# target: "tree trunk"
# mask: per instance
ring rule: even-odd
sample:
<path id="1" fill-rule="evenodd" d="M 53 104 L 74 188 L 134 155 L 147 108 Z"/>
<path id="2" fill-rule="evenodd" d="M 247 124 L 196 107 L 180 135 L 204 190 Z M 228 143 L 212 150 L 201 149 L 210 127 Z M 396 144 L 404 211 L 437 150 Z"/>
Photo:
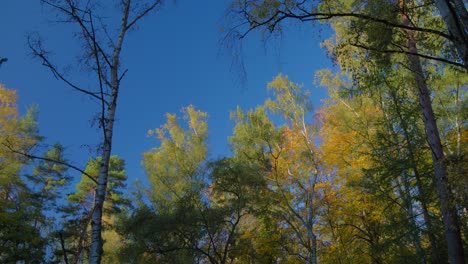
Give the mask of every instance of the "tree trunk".
<path id="1" fill-rule="evenodd" d="M 98 180 L 98 185 L 96 191 L 96 197 L 91 220 L 91 240 L 89 260 L 90 264 L 100 263 L 103 253 L 103 243 L 101 234 L 102 230 L 102 219 L 103 207 L 105 199 L 107 187 L 108 171 L 112 145 L 113 123 L 115 112 L 115 108 L 111 111 L 109 108 L 108 117 L 113 119 L 109 119 L 109 126 L 106 130 L 106 141 L 103 148 L 102 159 L 100 166 L 100 170 Z"/>
<path id="2" fill-rule="evenodd" d="M 96 30 L 93 20 L 93 11 L 88 4 L 81 5 L 81 1 L 64 0 L 60 1 L 48 1 L 42 0 L 43 3 L 57 10 L 66 16 L 71 22 L 75 22 L 80 28 L 86 49 L 85 54 L 95 60 L 95 67 L 90 67 L 98 76 L 98 89 L 90 90 L 84 89 L 70 81 L 62 74 L 50 62 L 41 46 L 40 41 L 29 42 L 30 47 L 35 55 L 43 61 L 43 65 L 47 67 L 60 79 L 74 89 L 98 100 L 101 104 L 101 110 L 100 125 L 102 129 L 103 142 L 100 153 L 101 159 L 99 174 L 97 180 L 88 175 L 91 179 L 97 183 L 92 211 L 90 219 L 91 223 L 91 243 L 89 253 L 89 264 L 100 263 L 103 254 L 102 225 L 103 208 L 106 196 L 109 165 L 112 147 L 113 128 L 117 106 L 117 101 L 121 80 L 126 72 L 120 74 L 120 56 L 126 32 L 153 10 L 162 4 L 163 0 L 154 0 L 143 3 L 136 3 L 132 6 L 132 0 L 120 0 L 118 5 L 122 7 L 121 14 L 121 22 L 115 42 L 110 39 L 110 52 L 103 51 L 104 47 L 108 47 L 109 43 L 100 43 L 100 38 L 96 34 L 101 30 Z M 107 34 L 106 25 L 101 24 L 101 28 L 106 35 L 104 39 L 112 38 Z M 54 161 L 78 170 L 84 174 L 86 173 L 71 165 L 62 162 Z M 103 85 L 110 89 L 104 91 Z M 0 57 L 0 63 L 5 61 Z M 101 63 L 102 59 L 106 63 Z"/>
<path id="3" fill-rule="evenodd" d="M 130 9 L 130 1 L 127 1 L 125 5 L 119 33 L 112 57 L 111 78 L 111 95 L 108 108 L 106 117 L 101 117 L 101 125 L 103 126 L 104 142 L 102 152 L 102 157 L 98 179 L 98 185 L 96 191 L 96 197 L 91 220 L 91 240 L 89 260 L 89 264 L 99 264 L 101 261 L 103 253 L 102 228 L 102 217 L 103 209 L 107 188 L 108 172 L 112 146 L 113 128 L 115 119 L 115 115 L 117 107 L 117 101 L 120 85 L 119 73 L 120 63 L 120 56 L 125 35 L 128 29 L 128 20 Z"/>
<path id="4" fill-rule="evenodd" d="M 314 205 L 314 201 L 313 197 L 314 193 L 314 188 L 315 184 L 313 183 L 312 190 L 309 194 L 308 192 L 309 200 L 308 216 L 307 223 L 307 228 L 309 239 L 310 239 L 311 247 L 309 250 L 309 260 L 311 264 L 317 264 L 317 238 L 313 230 L 314 224 L 314 218 L 315 214 Z M 314 183 L 317 180 L 314 179 Z M 315 177 L 313 177 L 316 178 L 316 174 Z"/>
<path id="5" fill-rule="evenodd" d="M 450 34 L 454 39 L 454 44 L 461 59 L 462 59 L 465 66 L 468 67 L 468 36 L 467 32 L 468 28 L 468 20 L 467 22 L 468 13 L 461 0 L 434 0 L 435 3 L 441 15 L 443 20 L 447 27 Z"/>
<path id="6" fill-rule="evenodd" d="M 436 121 L 431 102 L 430 94 L 422 68 L 419 57 L 415 55 L 409 55 L 410 68 L 414 75 L 416 85 L 424 122 L 427 139 L 431 150 L 435 177 L 435 184 L 441 209 L 445 229 L 447 246 L 449 257 L 449 262 L 453 264 L 460 264 L 464 263 L 464 253 L 456 209 L 452 204 L 451 193 L 447 176 L 447 167 L 439 133 L 437 127 Z M 414 38 L 414 32 L 407 30 L 409 52 L 416 54 L 417 52 L 416 42 Z M 403 14 L 403 24 L 409 25 L 409 19 Z"/>
<path id="7" fill-rule="evenodd" d="M 431 263 L 436 264 L 441 262 L 438 252 L 437 247 L 437 241 L 433 232 L 433 226 L 431 218 L 428 210 L 426 198 L 426 192 L 422 182 L 414 152 L 414 148 L 410 134 L 408 131 L 408 124 L 406 119 L 402 116 L 401 109 L 397 96 L 396 91 L 391 88 L 392 90 L 390 92 L 400 124 L 403 130 L 403 136 L 407 143 L 408 147 L 408 156 L 416 181 L 417 194 L 417 198 L 421 204 L 421 207 L 425 224 L 428 230 L 427 233 L 429 238 L 431 255 Z"/>

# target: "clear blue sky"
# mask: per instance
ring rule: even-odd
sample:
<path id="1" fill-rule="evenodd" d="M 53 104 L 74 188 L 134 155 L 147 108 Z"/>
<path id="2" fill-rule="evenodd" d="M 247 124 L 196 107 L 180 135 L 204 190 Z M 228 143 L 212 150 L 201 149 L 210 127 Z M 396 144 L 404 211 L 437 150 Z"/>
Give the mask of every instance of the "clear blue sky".
<path id="1" fill-rule="evenodd" d="M 165 121 L 165 112 L 178 113 L 181 108 L 190 104 L 209 114 L 210 137 L 209 141 L 210 157 L 214 158 L 230 154 L 227 137 L 232 134 L 233 123 L 228 114 L 239 105 L 246 110 L 264 102 L 267 95 L 266 84 L 281 72 L 289 76 L 294 82 L 301 83 L 311 90 L 316 107 L 326 95 L 324 89 L 313 87 L 314 71 L 331 65 L 319 43 L 325 36 L 309 24 L 294 24 L 291 30 L 286 31 L 281 39 L 271 39 L 268 45 L 263 45 L 259 33 L 250 34 L 244 41 L 244 56 L 248 81 L 241 87 L 238 75 L 231 68 L 232 58 L 220 48 L 219 41 L 222 36 L 218 29 L 222 24 L 228 2 L 216 0 L 206 1 L 180 0 L 175 4 L 171 1 L 161 10 L 144 19 L 138 28 L 128 35 L 123 53 L 123 67 L 130 69 L 122 83 L 118 106 L 113 152 L 126 160 L 128 174 L 131 180 L 145 178 L 141 165 L 142 153 L 156 146 L 158 142 L 146 136 L 148 130 L 161 126 Z M 90 127 L 92 117 L 98 112 L 97 104 L 55 79 L 51 73 L 36 60 L 32 59 L 26 43 L 28 34 L 38 32 L 45 40 L 45 46 L 53 52 L 55 63 L 64 67 L 68 65 L 77 65 L 78 43 L 72 36 L 74 29 L 67 25 L 51 23 L 55 15 L 48 9 L 41 7 L 38 0 L 2 0 L 0 4 L 0 33 L 2 37 L 0 44 L 0 56 L 10 59 L 0 69 L 0 82 L 7 87 L 18 91 L 20 108 L 23 113 L 29 105 L 38 104 L 40 112 L 38 118 L 41 134 L 46 137 L 46 143 L 61 142 L 67 149 L 67 157 L 75 164 L 84 168 L 87 159 L 96 154 L 92 150 L 99 138 L 99 130 Z M 71 78 L 91 86 L 89 71 L 70 72 Z"/>

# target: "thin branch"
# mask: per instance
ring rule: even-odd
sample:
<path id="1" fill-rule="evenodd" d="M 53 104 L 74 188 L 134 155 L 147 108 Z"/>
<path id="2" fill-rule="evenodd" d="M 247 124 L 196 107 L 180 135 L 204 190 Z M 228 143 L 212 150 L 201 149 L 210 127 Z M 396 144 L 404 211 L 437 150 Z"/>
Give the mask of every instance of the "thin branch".
<path id="1" fill-rule="evenodd" d="M 95 29 L 92 18 L 91 12 L 89 12 L 89 16 L 92 33 L 91 37 L 86 39 L 91 39 L 93 43 L 93 46 L 92 51 L 96 61 L 97 71 L 96 70 L 98 77 L 100 92 L 101 104 L 101 116 L 100 121 L 102 128 L 103 135 L 107 134 L 106 133 L 105 110 L 105 104 L 103 84 L 102 75 L 102 71 L 99 58 L 99 54 L 97 52 L 97 46 Z"/>
<path id="2" fill-rule="evenodd" d="M 92 38 L 92 34 L 88 28 L 84 23 L 89 21 L 84 20 L 83 18 L 79 17 L 76 11 L 79 11 L 83 13 L 90 13 L 89 10 L 83 10 L 79 8 L 75 5 L 69 0 L 66 1 L 68 5 L 69 9 L 66 8 L 50 2 L 50 1 L 46 0 L 42 0 L 42 2 L 52 7 L 57 9 L 67 15 L 74 21 L 78 24 L 84 33 L 86 38 Z M 106 54 L 99 44 L 96 41 L 98 50 L 101 54 L 108 65 L 110 67 L 112 67 L 112 65 Z"/>
<path id="3" fill-rule="evenodd" d="M 39 156 L 34 155 L 14 149 L 11 145 L 12 144 L 3 143 L 1 144 L 8 148 L 11 152 L 18 154 L 31 159 L 47 161 L 55 163 L 66 166 L 79 172 L 86 176 L 95 183 L 97 184 L 97 182 L 95 178 L 83 170 L 67 162 Z"/>
<path id="4" fill-rule="evenodd" d="M 379 52 L 384 53 L 396 53 L 412 55 L 416 55 L 416 56 L 431 60 L 443 62 L 449 64 L 467 69 L 468 69 L 466 66 L 460 63 L 448 60 L 443 58 L 430 56 L 416 52 L 412 52 L 401 49 L 397 50 L 381 50 L 373 48 L 363 45 L 355 43 L 349 43 L 349 45 L 367 50 Z"/>
<path id="5" fill-rule="evenodd" d="M 160 4 L 161 4 L 162 0 L 156 0 L 155 2 L 148 7 L 135 17 L 132 21 L 127 24 L 125 30 L 126 30 L 130 29 L 133 25 L 145 16 L 154 9 Z"/>
<path id="6" fill-rule="evenodd" d="M 0 57 L 0 66 L 4 63 L 8 61 L 8 58 L 6 58 Z"/>
<path id="7" fill-rule="evenodd" d="M 64 256 L 63 256 L 65 264 L 68 264 L 68 259 L 66 250 L 65 245 L 65 243 L 63 237 L 62 232 L 59 232 L 59 234 L 61 246 Z"/>
<path id="8" fill-rule="evenodd" d="M 118 80 L 120 82 L 128 71 L 128 69 L 125 69 L 123 73 L 121 75 Z"/>
<path id="9" fill-rule="evenodd" d="M 41 59 L 42 60 L 42 64 L 51 70 L 53 74 L 56 78 L 61 80 L 67 84 L 67 85 L 76 90 L 92 97 L 93 98 L 98 100 L 106 104 L 108 102 L 104 100 L 94 92 L 81 88 L 73 83 L 69 80 L 61 73 L 60 73 L 54 65 L 50 62 L 46 56 L 44 51 L 39 47 L 40 51 L 32 44 L 30 39 L 29 38 L 28 43 L 28 44 L 34 55 Z M 39 43 L 36 44 L 40 45 Z"/>
<path id="10" fill-rule="evenodd" d="M 247 32 L 259 27 L 267 25 L 272 21 L 271 29 L 273 29 L 278 23 L 287 18 L 297 19 L 303 22 L 311 21 L 326 20 L 337 17 L 352 17 L 371 21 L 380 23 L 389 26 L 413 31 L 429 33 L 437 35 L 447 39 L 454 42 L 454 38 L 450 35 L 440 31 L 434 29 L 411 26 L 395 23 L 384 19 L 365 14 L 355 13 L 327 13 L 321 12 L 307 13 L 302 15 L 298 15 L 293 13 L 287 13 L 283 11 L 279 10 L 274 14 L 270 18 L 266 20 L 261 22 L 255 21 L 251 21 L 250 24 L 251 26 Z M 249 20 L 250 15 L 244 9 L 245 18 Z"/>

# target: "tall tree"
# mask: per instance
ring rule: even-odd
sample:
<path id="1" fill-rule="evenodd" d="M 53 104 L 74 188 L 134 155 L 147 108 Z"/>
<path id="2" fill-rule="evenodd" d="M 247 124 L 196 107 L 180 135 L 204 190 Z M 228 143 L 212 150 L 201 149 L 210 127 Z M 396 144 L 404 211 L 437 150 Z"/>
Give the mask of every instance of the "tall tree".
<path id="1" fill-rule="evenodd" d="M 63 218 L 60 229 L 55 232 L 64 239 L 63 246 L 56 249 L 55 254 L 58 258 L 66 258 L 73 263 L 80 263 L 85 261 L 90 252 L 90 244 L 91 219 L 93 211 L 93 204 L 97 194 L 97 184 L 87 176 L 83 174 L 80 180 L 76 186 L 76 191 L 67 196 L 67 204 L 61 207 L 60 211 Z M 125 161 L 117 156 L 113 155 L 110 160 L 107 190 L 107 200 L 103 210 L 103 236 L 107 242 L 103 245 L 105 250 L 102 258 L 103 262 L 110 263 L 114 262 L 119 246 L 116 245 L 119 238 L 115 231 L 115 219 L 117 215 L 129 205 L 129 201 L 124 196 L 123 192 L 126 187 Z M 85 172 L 89 175 L 96 177 L 99 173 L 101 158 L 89 159 Z M 66 252 L 68 257 L 63 254 Z"/>
<path id="2" fill-rule="evenodd" d="M 43 223 L 43 216 L 34 200 L 35 193 L 27 184 L 26 178 L 21 174 L 22 169 L 31 161 L 11 151 L 12 149 L 26 151 L 32 148 L 39 140 L 37 126 L 35 119 L 35 110 L 31 108 L 25 116 L 20 117 L 17 106 L 17 98 L 16 91 L 7 89 L 0 84 L 0 230 L 0 261 L 6 263 L 27 262 L 40 261 L 45 255 L 46 240 L 42 237 L 41 230 L 38 228 L 39 222 Z"/>
<path id="3" fill-rule="evenodd" d="M 182 109 L 184 115 L 183 119 L 188 124 L 188 129 L 185 129 L 179 121 L 177 115 L 167 114 L 167 123 L 160 128 L 150 131 L 150 135 L 154 135 L 159 142 L 160 140 L 160 146 L 145 153 L 143 163 L 153 188 L 152 192 L 153 200 L 159 211 L 171 211 L 178 200 L 191 195 L 194 191 L 203 187 L 202 170 L 202 166 L 206 159 L 208 150 L 206 144 L 208 130 L 207 119 L 207 114 L 195 109 L 194 105 Z"/>
<path id="4" fill-rule="evenodd" d="M 449 33 L 452 37 L 454 45 L 458 52 L 459 56 L 464 63 L 466 68 L 468 65 L 468 12 L 466 8 L 465 3 L 461 0 L 435 0 L 434 2 L 438 9 L 447 28 Z"/>
<path id="5" fill-rule="evenodd" d="M 335 30 L 336 36 L 329 44 L 330 52 L 344 70 L 352 73 L 351 77 L 358 83 L 362 81 L 362 77 L 366 75 L 371 65 L 355 64 L 351 62 L 356 54 L 361 54 L 361 61 L 369 61 L 370 57 L 374 58 L 371 64 L 389 71 L 396 68 L 388 68 L 392 64 L 390 57 L 381 55 L 406 54 L 403 62 L 413 75 L 413 83 L 412 87 L 418 95 L 425 127 L 426 137 L 432 152 L 436 188 L 439 196 L 439 202 L 444 221 L 450 260 L 455 263 L 464 263 L 463 249 L 456 209 L 452 203 L 453 199 L 448 181 L 444 154 L 437 125 L 430 98 L 430 91 L 426 79 L 421 58 L 427 58 L 453 65 L 461 66 L 461 70 L 467 67 L 468 61 L 463 61 L 466 57 L 466 36 L 456 37 L 456 33 L 449 24 L 450 35 L 435 28 L 425 26 L 430 24 L 441 25 L 441 18 L 434 15 L 434 7 L 431 2 L 425 7 L 422 2 L 412 1 L 389 2 L 375 1 L 354 2 L 342 1 L 338 2 L 322 1 L 318 2 L 312 1 L 258 1 L 234 1 L 232 6 L 234 17 L 241 21 L 240 28 L 245 30 L 237 36 L 243 37 L 252 30 L 261 29 L 267 32 L 280 31 L 283 20 L 296 19 L 302 21 L 325 20 L 329 18 Z M 466 9 L 458 13 L 452 13 L 453 23 L 466 34 L 464 16 Z M 449 3 L 450 8 L 459 8 L 461 5 L 452 5 L 455 1 L 444 1 Z M 440 48 L 447 52 L 439 53 Z"/>
<path id="6" fill-rule="evenodd" d="M 262 188 L 263 180 L 256 169 L 233 158 L 226 158 L 207 163 L 207 147 L 206 142 L 208 133 L 207 114 L 190 106 L 183 109 L 185 123 L 180 122 L 177 115 L 167 114 L 167 124 L 150 132 L 156 136 L 161 145 L 145 153 L 143 163 L 152 186 L 148 193 L 151 204 L 140 206 L 127 218 L 122 221 L 121 229 L 128 242 L 124 250 L 126 257 L 135 258 L 140 262 L 179 263 L 197 262 L 219 264 L 230 263 L 241 254 L 239 249 L 248 247 L 241 238 L 241 227 L 248 215 L 252 215 L 260 205 L 262 197 L 258 191 Z"/>
<path id="7" fill-rule="evenodd" d="M 260 106 L 245 113 L 239 108 L 235 114 L 236 120 L 235 134 L 231 139 L 236 156 L 242 157 L 247 162 L 255 162 L 264 166 L 263 177 L 267 180 L 271 198 L 274 202 L 272 212 L 280 223 L 284 222 L 287 228 L 283 227 L 291 240 L 299 242 L 295 246 L 285 245 L 290 254 L 295 254 L 298 259 L 304 260 L 308 263 L 317 263 L 319 238 L 317 234 L 317 225 L 323 181 L 322 177 L 321 155 L 314 143 L 315 138 L 314 131 L 312 107 L 309 98 L 309 94 L 303 87 L 292 82 L 285 76 L 280 75 L 267 85 L 272 92 L 272 97 L 265 102 L 264 106 Z M 277 127 L 273 122 L 273 118 L 282 120 L 286 123 L 281 127 Z"/>
<path id="8" fill-rule="evenodd" d="M 446 22 L 448 30 L 442 30 L 438 27 L 430 23 L 422 25 L 414 24 L 405 24 L 400 20 L 394 19 L 398 12 L 398 1 L 373 1 L 375 0 L 353 2 L 345 1 L 336 2 L 307 0 L 303 1 L 295 0 L 233 0 L 229 10 L 229 30 L 225 39 L 230 41 L 242 39 L 251 31 L 260 30 L 265 34 L 278 33 L 284 31 L 284 25 L 287 20 L 294 20 L 303 22 L 347 20 L 355 20 L 366 21 L 375 25 L 382 30 L 392 29 L 407 30 L 420 34 L 428 38 L 434 38 L 445 43 L 445 54 L 435 54 L 431 52 L 418 51 L 418 54 L 402 46 L 383 46 L 376 50 L 385 54 L 393 54 L 397 53 L 410 54 L 468 69 L 468 57 L 466 57 L 468 46 L 467 32 L 468 24 L 466 10 L 460 0 L 421 1 L 410 8 L 434 14 L 434 1 L 439 9 L 438 12 Z M 354 39 L 346 44 L 368 49 L 376 47 L 365 47 L 357 43 L 359 39 Z M 385 15 L 377 10 L 385 10 Z"/>
<path id="9" fill-rule="evenodd" d="M 100 12 L 113 4 L 100 1 L 45 0 L 41 2 L 56 11 L 63 17 L 62 21 L 75 24 L 78 28 L 79 38 L 85 48 L 83 54 L 84 62 L 96 75 L 96 83 L 94 89 L 88 89 L 70 80 L 58 67 L 54 65 L 44 49 L 40 40 L 30 39 L 29 45 L 34 55 L 59 79 L 72 88 L 87 95 L 100 104 L 99 118 L 99 125 L 102 130 L 102 142 L 99 155 L 101 157 L 99 174 L 96 179 L 97 185 L 91 220 L 92 229 L 91 236 L 91 244 L 89 258 L 90 263 L 100 263 L 103 251 L 102 230 L 102 219 L 104 203 L 106 199 L 106 193 L 113 138 L 114 123 L 117 107 L 117 101 L 120 89 L 120 84 L 127 71 L 122 69 L 121 61 L 121 54 L 126 34 L 149 13 L 159 8 L 163 4 L 162 0 L 135 1 L 127 0 L 119 1 L 118 5 L 120 17 L 120 24 L 115 26 L 117 35 L 111 35 L 110 25 L 105 24 L 105 18 Z"/>

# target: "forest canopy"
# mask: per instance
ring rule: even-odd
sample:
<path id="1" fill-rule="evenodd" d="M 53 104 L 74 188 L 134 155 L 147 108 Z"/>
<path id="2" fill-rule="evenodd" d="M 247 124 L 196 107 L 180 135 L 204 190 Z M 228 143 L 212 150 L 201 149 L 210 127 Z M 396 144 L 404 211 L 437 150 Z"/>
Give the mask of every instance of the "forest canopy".
<path id="1" fill-rule="evenodd" d="M 98 110 L 93 118 L 98 146 L 81 166 L 69 158 L 66 142 L 53 142 L 40 132 L 37 105 L 21 112 L 17 92 L 6 84 L 0 84 L 0 263 L 299 263 L 466 263 L 468 259 L 468 107 L 466 97 L 468 93 L 468 12 L 462 0 L 408 1 L 347 1 L 229 0 L 225 21 L 227 30 L 218 33 L 230 49 L 242 44 L 249 35 L 260 32 L 268 42 L 270 36 L 287 36 L 292 21 L 306 24 L 317 20 L 331 28 L 331 36 L 321 40 L 322 49 L 336 65 L 315 72 L 314 87 L 295 82 L 287 72 L 277 74 L 262 88 L 267 97 L 254 107 L 229 109 L 233 129 L 223 143 L 230 149 L 220 156 L 212 155 L 211 139 L 217 130 L 210 126 L 210 113 L 191 104 L 182 107 L 178 113 L 166 113 L 165 122 L 148 131 L 152 144 L 141 155 L 141 167 L 145 177 L 143 181 L 132 181 L 121 153 L 115 153 L 115 136 L 120 126 L 114 124 L 122 112 L 132 110 L 118 103 L 119 94 L 133 87 L 124 81 L 127 73 L 125 57 L 126 36 L 136 25 L 145 24 L 146 17 L 157 16 L 166 3 L 158 0 L 136 1 L 124 0 L 112 5 L 118 18 L 112 23 L 100 8 L 109 4 L 102 1 L 41 0 L 42 4 L 75 29 L 83 50 L 78 56 L 93 85 L 77 82 L 70 73 L 57 66 L 41 37 L 28 37 L 28 50 L 63 85 L 96 103 Z M 317 89 L 326 89 L 327 95 L 319 106 L 312 103 Z M 10 62 L 0 57 L 0 73 Z M 133 96 L 144 96 L 145 90 L 135 90 Z"/>

